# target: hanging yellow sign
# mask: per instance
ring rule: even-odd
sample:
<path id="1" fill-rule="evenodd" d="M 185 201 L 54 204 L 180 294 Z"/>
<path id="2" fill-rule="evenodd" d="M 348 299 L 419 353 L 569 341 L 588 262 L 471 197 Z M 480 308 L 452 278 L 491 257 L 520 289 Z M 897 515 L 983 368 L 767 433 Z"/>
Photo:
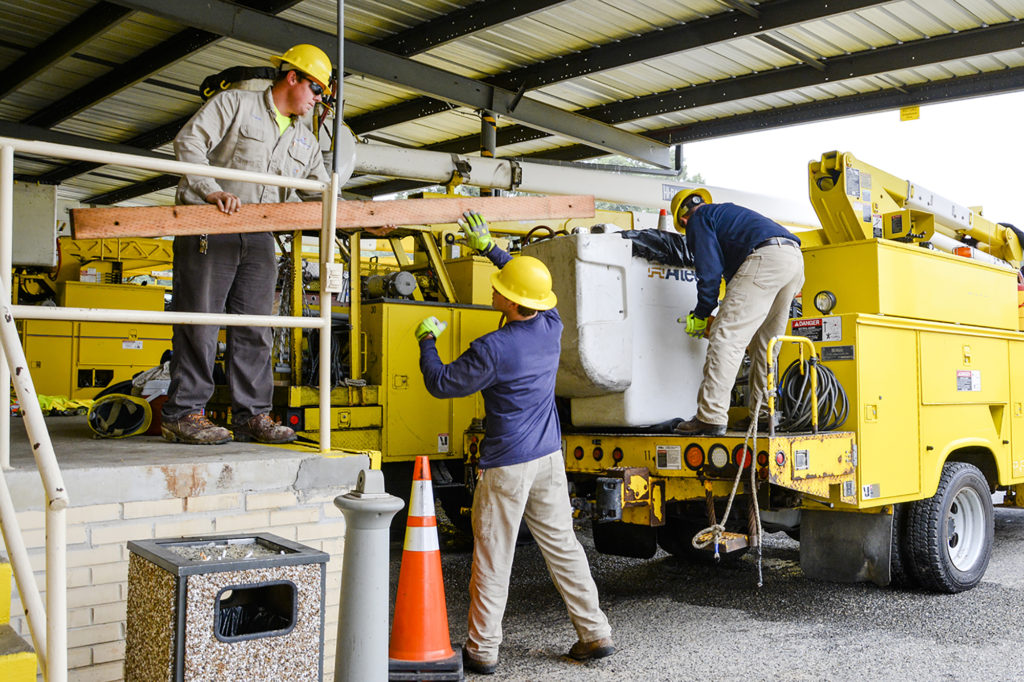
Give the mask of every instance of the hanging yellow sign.
<path id="1" fill-rule="evenodd" d="M 915 120 L 920 118 L 920 106 L 909 106 L 900 108 L 900 120 L 903 121 Z"/>

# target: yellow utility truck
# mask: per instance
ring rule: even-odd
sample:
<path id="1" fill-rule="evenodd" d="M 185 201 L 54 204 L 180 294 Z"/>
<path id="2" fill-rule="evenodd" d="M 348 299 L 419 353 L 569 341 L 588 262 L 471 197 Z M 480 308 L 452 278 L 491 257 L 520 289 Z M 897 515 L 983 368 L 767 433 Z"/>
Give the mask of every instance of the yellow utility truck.
<path id="1" fill-rule="evenodd" d="M 604 553 L 652 557 L 658 545 L 675 554 L 688 554 L 701 543 L 724 554 L 739 553 L 758 543 L 758 524 L 799 537 L 802 569 L 811 577 L 835 581 L 874 581 L 957 593 L 979 584 L 989 562 L 993 533 L 993 494 L 1006 506 L 1024 506 L 1024 337 L 1020 304 L 1021 235 L 1013 226 L 992 223 L 974 211 L 862 162 L 849 153 L 831 152 L 809 165 L 810 195 L 822 229 L 801 233 L 806 271 L 801 313 L 793 318 L 774 375 L 784 375 L 774 407 L 782 405 L 780 426 L 749 440 L 743 431 L 728 431 L 724 437 L 684 437 L 670 433 L 671 419 L 692 417 L 707 342 L 688 338 L 674 320 L 690 310 L 696 297 L 693 270 L 660 265 L 633 255 L 627 242 L 612 235 L 578 235 L 539 242 L 523 250 L 546 261 L 553 271 L 566 329 L 557 392 L 569 401 L 564 450 L 577 508 L 593 518 L 596 547 Z M 737 478 L 739 483 L 725 532 L 694 534 L 719 525 Z M 809 388 L 812 369 L 821 388 L 816 425 Z"/>

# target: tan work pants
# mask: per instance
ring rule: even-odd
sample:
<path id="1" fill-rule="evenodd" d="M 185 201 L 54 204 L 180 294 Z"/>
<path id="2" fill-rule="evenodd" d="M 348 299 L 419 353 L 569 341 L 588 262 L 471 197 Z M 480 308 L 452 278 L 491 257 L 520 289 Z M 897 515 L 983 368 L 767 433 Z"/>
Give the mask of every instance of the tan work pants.
<path id="1" fill-rule="evenodd" d="M 697 401 L 697 417 L 706 424 L 727 425 L 731 393 L 745 348 L 749 350 L 752 363 L 748 406 L 752 409 L 760 398 L 763 407 L 767 403 L 766 386 L 767 345 L 771 337 L 785 334 L 791 301 L 804 283 L 802 251 L 794 244 L 768 245 L 751 252 L 726 287 L 726 293 L 711 329 L 710 342 Z"/>
<path id="2" fill-rule="evenodd" d="M 474 542 L 466 650 L 476 659 L 487 662 L 497 661 L 502 635 L 501 623 L 506 604 L 516 541 L 521 519 L 525 520 L 545 560 L 550 575 L 568 610 L 570 618 L 580 640 L 589 641 L 610 636 L 610 626 L 599 606 L 597 589 L 584 551 L 574 532 L 565 471 L 561 452 L 556 452 L 526 463 L 480 470 L 472 507 L 472 519 Z"/>

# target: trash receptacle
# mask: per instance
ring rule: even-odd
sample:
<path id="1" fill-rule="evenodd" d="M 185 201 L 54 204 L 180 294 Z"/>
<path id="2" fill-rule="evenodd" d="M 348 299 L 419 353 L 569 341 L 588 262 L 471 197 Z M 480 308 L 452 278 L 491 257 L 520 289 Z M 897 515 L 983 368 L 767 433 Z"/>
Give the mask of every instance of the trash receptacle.
<path id="1" fill-rule="evenodd" d="M 296 682 L 323 679 L 324 600 L 327 554 L 270 534 L 259 533 L 134 541 L 127 543 L 130 554 L 128 583 L 125 676 L 126 681 L 259 680 Z"/>

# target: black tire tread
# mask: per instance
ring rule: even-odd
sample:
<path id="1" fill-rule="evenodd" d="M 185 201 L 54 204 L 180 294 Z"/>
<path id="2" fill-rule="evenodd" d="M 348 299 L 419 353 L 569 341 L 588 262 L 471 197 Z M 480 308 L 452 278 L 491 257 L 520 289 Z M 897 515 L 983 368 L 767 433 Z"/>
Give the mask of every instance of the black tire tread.
<path id="1" fill-rule="evenodd" d="M 893 523 L 890 562 L 890 569 L 891 575 L 890 586 L 899 589 L 912 588 L 918 586 L 919 582 L 910 565 L 907 544 L 907 529 L 908 510 L 909 504 L 894 504 L 893 509 Z"/>
<path id="2" fill-rule="evenodd" d="M 985 491 L 989 489 L 983 474 L 973 465 L 963 462 L 948 462 L 944 467 L 935 495 L 930 498 L 916 501 L 909 506 L 906 522 L 905 558 L 912 574 L 923 588 L 940 592 L 957 593 L 974 587 L 984 574 L 991 554 L 991 532 L 988 539 L 976 581 L 964 583 L 956 579 L 943 569 L 941 554 L 942 524 L 945 518 L 945 501 L 953 486 L 962 482 L 963 477 L 975 477 Z"/>

